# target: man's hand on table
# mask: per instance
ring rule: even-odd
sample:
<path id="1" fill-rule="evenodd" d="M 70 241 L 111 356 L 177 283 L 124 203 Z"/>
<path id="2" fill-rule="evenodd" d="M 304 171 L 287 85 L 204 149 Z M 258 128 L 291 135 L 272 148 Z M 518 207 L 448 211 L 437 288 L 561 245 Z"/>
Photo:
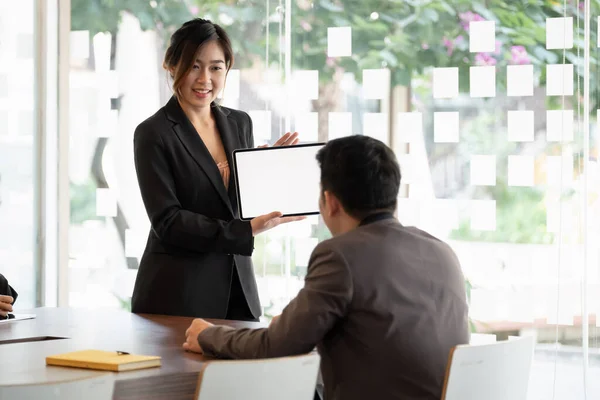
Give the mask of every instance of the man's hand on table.
<path id="1" fill-rule="evenodd" d="M 184 350 L 201 354 L 203 353 L 202 349 L 198 342 L 198 335 L 207 328 L 208 328 L 214 325 L 202 319 L 194 319 L 191 325 L 186 331 L 186 340 L 183 345 Z"/>

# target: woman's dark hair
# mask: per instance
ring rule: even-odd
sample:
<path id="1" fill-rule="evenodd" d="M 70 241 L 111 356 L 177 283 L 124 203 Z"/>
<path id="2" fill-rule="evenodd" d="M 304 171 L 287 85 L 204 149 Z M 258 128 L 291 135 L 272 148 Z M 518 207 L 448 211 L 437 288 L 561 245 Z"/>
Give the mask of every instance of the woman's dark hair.
<path id="1" fill-rule="evenodd" d="M 331 140 L 318 152 L 316 157 L 321 169 L 321 185 L 323 191 L 328 191 L 336 196 L 348 214 L 361 220 L 370 214 L 381 211 L 393 212 L 396 208 L 401 179 L 400 167 L 392 150 L 382 142 L 368 136 L 357 135 Z"/>
<path id="2" fill-rule="evenodd" d="M 163 67 L 170 73 L 173 80 L 172 91 L 177 95 L 184 79 L 194 65 L 196 53 L 201 46 L 212 40 L 218 41 L 224 53 L 227 73 L 230 70 L 234 62 L 233 52 L 230 39 L 224 29 L 208 20 L 199 18 L 196 18 L 185 23 L 176 31 L 172 34 L 169 46 L 164 56 Z"/>

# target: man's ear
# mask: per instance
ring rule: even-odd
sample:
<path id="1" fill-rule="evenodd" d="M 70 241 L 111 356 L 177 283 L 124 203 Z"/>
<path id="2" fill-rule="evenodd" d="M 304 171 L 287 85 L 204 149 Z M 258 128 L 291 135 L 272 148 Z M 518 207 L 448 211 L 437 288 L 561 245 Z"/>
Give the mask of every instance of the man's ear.
<path id="1" fill-rule="evenodd" d="M 339 214 L 341 210 L 341 204 L 335 195 L 328 191 L 324 191 L 325 209 L 325 210 L 329 217 L 335 216 Z"/>

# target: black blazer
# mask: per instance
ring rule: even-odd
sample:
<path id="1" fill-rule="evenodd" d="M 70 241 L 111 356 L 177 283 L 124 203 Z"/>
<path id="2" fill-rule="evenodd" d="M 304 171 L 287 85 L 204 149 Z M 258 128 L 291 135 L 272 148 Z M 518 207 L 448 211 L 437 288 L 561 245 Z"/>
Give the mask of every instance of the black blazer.
<path id="1" fill-rule="evenodd" d="M 241 285 L 251 312 L 258 319 L 261 309 L 251 259 L 254 243 L 250 222 L 240 220 L 236 194 L 235 180 L 231 171 L 228 192 L 225 186 L 217 166 L 202 140 L 176 100 L 173 96 L 167 104 L 137 127 L 134 136 L 134 156 L 137 175 L 143 201 L 151 223 L 151 229 L 136 279 L 132 299 L 132 312 L 211 318 L 226 318 L 233 268 L 237 268 Z M 233 168 L 232 153 L 234 149 L 254 147 L 251 119 L 247 113 L 213 104 L 212 110 L 231 168 Z"/>

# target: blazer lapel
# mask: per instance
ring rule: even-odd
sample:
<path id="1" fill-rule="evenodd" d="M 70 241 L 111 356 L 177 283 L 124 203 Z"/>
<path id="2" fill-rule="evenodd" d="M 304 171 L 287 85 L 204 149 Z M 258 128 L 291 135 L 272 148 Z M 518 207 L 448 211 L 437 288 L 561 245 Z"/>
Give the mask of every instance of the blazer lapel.
<path id="1" fill-rule="evenodd" d="M 196 162 L 205 172 L 211 182 L 233 216 L 234 212 L 227 192 L 224 185 L 219 171 L 217 166 L 201 138 L 181 108 L 176 98 L 173 96 L 166 105 L 167 116 L 174 124 L 173 129 L 190 154 Z"/>
<path id="2" fill-rule="evenodd" d="M 215 107 L 213 113 L 225 150 L 230 169 L 230 176 L 228 188 L 228 196 L 234 211 L 234 216 L 237 216 L 238 209 L 237 202 L 233 164 L 233 151 L 240 148 L 241 144 L 239 138 L 237 122 L 233 118 L 228 118 L 229 112 L 227 109 L 219 107 Z"/>

